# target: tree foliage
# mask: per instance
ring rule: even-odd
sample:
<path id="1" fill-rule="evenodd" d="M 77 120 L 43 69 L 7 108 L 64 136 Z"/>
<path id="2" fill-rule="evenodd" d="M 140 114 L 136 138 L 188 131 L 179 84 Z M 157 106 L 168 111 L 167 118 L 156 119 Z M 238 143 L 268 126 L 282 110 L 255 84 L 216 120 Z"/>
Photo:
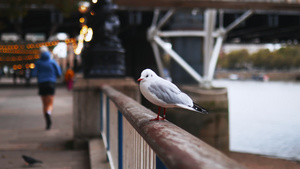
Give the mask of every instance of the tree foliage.
<path id="1" fill-rule="evenodd" d="M 17 18 L 26 16 L 28 9 L 33 8 L 31 7 L 39 8 L 46 7 L 44 6 L 52 7 L 62 12 L 65 16 L 69 16 L 72 12 L 77 11 L 78 7 L 78 2 L 81 0 L 4 0 L 0 2 L 1 7 L 0 13 L 1 17 L 6 17 L 10 19 L 17 19 Z"/>
<path id="2" fill-rule="evenodd" d="M 291 47 L 287 47 L 281 48 L 278 50 L 272 52 L 268 49 L 262 49 L 252 54 L 250 54 L 244 49 L 230 52 L 230 53 L 220 58 L 218 63 L 218 67 L 220 67 L 224 69 L 231 69 L 229 70 L 238 69 L 251 69 L 274 70 L 288 70 L 293 69 L 300 68 L 300 46 L 295 46 Z"/>

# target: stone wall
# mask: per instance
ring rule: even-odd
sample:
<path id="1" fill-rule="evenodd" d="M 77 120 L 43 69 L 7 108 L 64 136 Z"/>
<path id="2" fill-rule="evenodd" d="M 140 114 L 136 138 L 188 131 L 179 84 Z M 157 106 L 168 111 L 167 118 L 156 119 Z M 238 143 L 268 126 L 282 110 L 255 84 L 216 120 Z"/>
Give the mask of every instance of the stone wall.
<path id="1" fill-rule="evenodd" d="M 300 71 L 298 70 L 294 70 L 296 71 L 216 71 L 215 79 L 228 79 L 230 74 L 234 74 L 238 75 L 241 80 L 245 80 L 252 79 L 252 76 L 256 76 L 260 74 L 264 74 L 269 76 L 269 80 L 272 81 L 291 81 L 300 80 Z"/>
<path id="2" fill-rule="evenodd" d="M 87 138 L 100 137 L 100 87 L 103 85 L 108 85 L 114 88 L 137 101 L 140 102 L 140 94 L 138 86 L 136 82 L 131 78 L 109 78 L 89 79 L 85 79 L 77 75 L 75 84 L 73 90 L 73 101 L 74 123 L 74 137 L 78 139 L 83 138 L 83 139 Z"/>

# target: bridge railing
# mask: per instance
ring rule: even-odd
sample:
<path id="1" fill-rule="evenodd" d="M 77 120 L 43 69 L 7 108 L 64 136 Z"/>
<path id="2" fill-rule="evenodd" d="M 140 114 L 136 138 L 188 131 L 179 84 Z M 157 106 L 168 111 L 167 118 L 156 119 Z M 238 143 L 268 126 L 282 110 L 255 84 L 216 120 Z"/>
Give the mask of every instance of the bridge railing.
<path id="1" fill-rule="evenodd" d="M 108 86 L 103 86 L 100 95 L 100 128 L 102 137 L 107 151 L 107 155 L 112 169 L 158 169 L 162 168 L 177 169 L 240 169 L 244 167 L 229 158 L 217 150 L 182 129 L 167 121 L 149 121 L 157 116 L 156 114 L 147 109 L 132 99 Z"/>

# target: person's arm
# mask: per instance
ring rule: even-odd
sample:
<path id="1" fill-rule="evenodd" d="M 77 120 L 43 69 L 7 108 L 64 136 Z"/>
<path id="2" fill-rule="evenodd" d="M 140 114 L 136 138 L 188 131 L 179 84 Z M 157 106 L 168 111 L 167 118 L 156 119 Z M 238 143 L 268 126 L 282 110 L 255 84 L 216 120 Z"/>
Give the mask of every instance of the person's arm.
<path id="1" fill-rule="evenodd" d="M 58 64 L 54 61 L 55 62 L 53 62 L 56 74 L 56 77 L 60 77 L 62 74 L 61 68 L 60 68 Z"/>

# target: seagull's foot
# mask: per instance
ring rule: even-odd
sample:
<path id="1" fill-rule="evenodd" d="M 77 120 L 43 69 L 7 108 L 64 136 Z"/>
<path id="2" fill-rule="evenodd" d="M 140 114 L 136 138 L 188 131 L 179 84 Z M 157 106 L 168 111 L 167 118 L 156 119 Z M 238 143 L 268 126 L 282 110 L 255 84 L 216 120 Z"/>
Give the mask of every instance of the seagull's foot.
<path id="1" fill-rule="evenodd" d="M 161 118 L 157 117 L 155 118 L 150 120 L 150 121 L 154 121 L 165 120 L 165 117 Z"/>

